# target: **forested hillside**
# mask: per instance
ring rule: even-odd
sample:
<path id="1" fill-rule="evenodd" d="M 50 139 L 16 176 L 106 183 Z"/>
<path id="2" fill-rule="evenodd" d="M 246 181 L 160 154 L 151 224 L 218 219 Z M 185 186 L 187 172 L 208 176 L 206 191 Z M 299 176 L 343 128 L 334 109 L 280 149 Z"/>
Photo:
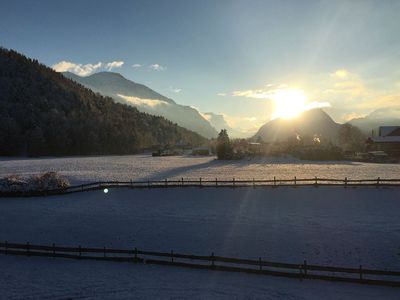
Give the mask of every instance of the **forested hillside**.
<path id="1" fill-rule="evenodd" d="M 124 154 L 135 153 L 155 145 L 161 145 L 181 143 L 198 145 L 207 141 L 197 134 L 180 127 L 161 117 L 157 117 L 139 112 L 136 108 L 116 103 L 110 98 L 103 97 L 47 67 L 12 50 L 0 48 L 0 155 L 78 155 L 101 154 Z"/>

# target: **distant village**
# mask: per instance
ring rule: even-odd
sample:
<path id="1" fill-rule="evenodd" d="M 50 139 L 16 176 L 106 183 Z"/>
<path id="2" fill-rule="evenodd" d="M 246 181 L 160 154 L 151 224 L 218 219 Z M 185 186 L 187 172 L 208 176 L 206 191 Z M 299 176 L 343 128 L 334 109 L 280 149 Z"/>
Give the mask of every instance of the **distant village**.
<path id="1" fill-rule="evenodd" d="M 173 145 L 155 146 L 152 155 L 157 156 L 192 155 L 206 156 L 211 155 L 216 155 L 221 159 L 238 159 L 265 156 L 291 156 L 306 160 L 345 160 L 380 163 L 393 163 L 400 162 L 400 126 L 381 126 L 376 130 L 371 132 L 370 136 L 359 135 L 355 138 L 351 127 L 346 133 L 346 129 L 335 143 L 325 139 L 321 136 L 316 135 L 311 137 L 307 136 L 303 137 L 297 134 L 284 141 L 264 142 L 261 138 L 245 139 L 230 139 L 226 130 L 222 130 L 217 139 L 211 139 L 208 144 L 198 147 L 193 147 L 189 144 L 179 143 Z"/>

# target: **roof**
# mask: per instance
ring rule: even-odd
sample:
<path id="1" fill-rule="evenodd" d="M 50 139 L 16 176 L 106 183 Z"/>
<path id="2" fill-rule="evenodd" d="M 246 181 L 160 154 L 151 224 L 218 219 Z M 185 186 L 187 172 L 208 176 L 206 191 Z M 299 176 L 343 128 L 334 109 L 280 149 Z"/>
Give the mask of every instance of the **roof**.
<path id="1" fill-rule="evenodd" d="M 400 136 L 380 136 L 376 137 L 371 137 L 370 139 L 375 143 L 400 143 Z"/>

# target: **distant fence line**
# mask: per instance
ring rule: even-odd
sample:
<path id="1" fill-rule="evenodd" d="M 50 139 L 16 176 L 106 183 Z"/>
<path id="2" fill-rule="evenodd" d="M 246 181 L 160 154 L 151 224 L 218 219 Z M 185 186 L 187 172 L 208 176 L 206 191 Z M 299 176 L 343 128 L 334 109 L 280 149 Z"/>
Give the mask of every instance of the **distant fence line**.
<path id="1" fill-rule="evenodd" d="M 5 242 L 0 244 L 0 253 L 7 255 L 38 256 L 47 257 L 94 260 L 126 262 L 151 264 L 224 271 L 250 273 L 302 279 L 315 279 L 389 286 L 400 287 L 400 271 L 377 270 L 364 268 L 361 265 L 357 268 L 324 266 L 308 264 L 306 260 L 299 264 L 274 262 L 262 260 L 260 256 L 257 260 L 225 257 L 214 255 L 214 251 L 210 256 L 204 256 L 175 253 L 174 251 L 166 252 L 143 251 L 136 248 L 132 249 L 91 248 L 77 247 L 61 247 L 54 244 L 50 245 L 34 245 L 29 243 L 23 244 Z"/>
<path id="2" fill-rule="evenodd" d="M 199 178 L 198 180 L 180 178 L 180 180 L 154 180 L 136 181 L 132 180 L 128 181 L 104 181 L 72 186 L 62 189 L 30 191 L 0 191 L 0 197 L 21 197 L 42 196 L 66 194 L 110 188 L 150 188 L 195 187 L 228 187 L 232 188 L 241 187 L 272 187 L 287 186 L 291 187 L 312 186 L 316 187 L 321 186 L 339 186 L 346 187 L 373 186 L 377 187 L 382 186 L 400 186 L 400 179 L 387 179 L 379 177 L 375 179 L 350 179 L 346 177 L 344 179 L 332 178 L 299 178 L 295 177 L 291 179 L 278 179 L 275 177 L 272 179 L 258 179 L 244 180 L 232 178 L 231 180 L 221 180 L 217 178 L 213 180 Z"/>

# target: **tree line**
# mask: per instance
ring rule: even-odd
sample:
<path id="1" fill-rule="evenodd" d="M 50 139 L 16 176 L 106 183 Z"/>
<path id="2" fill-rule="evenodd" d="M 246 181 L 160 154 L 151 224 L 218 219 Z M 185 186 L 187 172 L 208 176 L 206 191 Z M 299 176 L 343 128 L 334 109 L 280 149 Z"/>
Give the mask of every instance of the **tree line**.
<path id="1" fill-rule="evenodd" d="M 136 108 L 116 103 L 110 98 L 101 96 L 32 59 L 26 57 L 12 50 L 0 48 L 0 155 L 22 155 L 26 156 L 55 155 L 133 154 L 154 146 L 181 143 L 195 146 L 205 143 L 206 139 L 163 118 L 139 112 Z"/>

